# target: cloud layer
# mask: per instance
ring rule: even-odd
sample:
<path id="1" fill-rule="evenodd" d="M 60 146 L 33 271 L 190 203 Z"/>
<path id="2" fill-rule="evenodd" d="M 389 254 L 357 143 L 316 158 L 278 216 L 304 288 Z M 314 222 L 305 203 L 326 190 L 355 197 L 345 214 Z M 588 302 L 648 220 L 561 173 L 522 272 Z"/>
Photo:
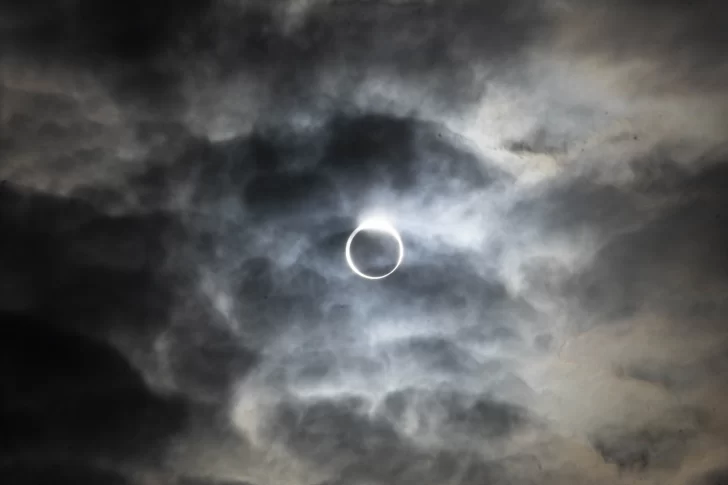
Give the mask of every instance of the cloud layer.
<path id="1" fill-rule="evenodd" d="M 720 8 L 713 2 L 631 1 L 609 3 L 562 0 L 479 1 L 184 1 L 171 7 L 161 2 L 5 2 L 0 3 L 0 155 L 0 298 L 3 383 L 0 431 L 5 440 L 0 476 L 12 483 L 249 484 L 662 484 L 717 485 L 725 479 L 728 454 L 726 292 L 728 285 L 725 219 L 727 82 Z M 401 232 L 408 254 L 401 268 L 388 279 L 368 282 L 351 273 L 343 258 L 344 243 L 361 218 L 375 213 L 388 216 Z"/>

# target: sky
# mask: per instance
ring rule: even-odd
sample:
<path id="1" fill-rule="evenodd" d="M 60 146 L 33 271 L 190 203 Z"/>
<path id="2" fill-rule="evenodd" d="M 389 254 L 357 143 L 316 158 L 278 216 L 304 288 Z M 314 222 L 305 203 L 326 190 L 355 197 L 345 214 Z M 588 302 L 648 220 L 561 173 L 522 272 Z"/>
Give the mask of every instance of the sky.
<path id="1" fill-rule="evenodd" d="M 728 45 L 725 7 L 711 0 L 268 0 L 128 0 L 1 0 L 0 5 L 0 398 L 0 482 L 11 484 L 226 485 L 722 485 L 728 483 Z M 368 281 L 351 272 L 344 257 L 345 242 L 359 222 L 371 215 L 386 217 L 399 232 L 406 250 L 402 265 L 386 279 Z"/>

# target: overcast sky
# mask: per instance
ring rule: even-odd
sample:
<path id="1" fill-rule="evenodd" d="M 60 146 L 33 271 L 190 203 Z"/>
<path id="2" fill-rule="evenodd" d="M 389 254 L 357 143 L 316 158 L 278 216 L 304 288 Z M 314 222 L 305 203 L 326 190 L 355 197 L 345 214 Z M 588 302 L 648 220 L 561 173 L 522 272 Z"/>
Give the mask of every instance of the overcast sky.
<path id="1" fill-rule="evenodd" d="M 728 34 L 728 10 L 711 0 L 274 0 L 0 1 L 0 440 L 0 482 L 9 484 L 250 485 L 720 485 L 728 483 Z M 361 218 L 383 214 L 399 229 L 407 253 L 401 268 L 384 280 L 362 280 L 346 266 L 343 246 Z"/>

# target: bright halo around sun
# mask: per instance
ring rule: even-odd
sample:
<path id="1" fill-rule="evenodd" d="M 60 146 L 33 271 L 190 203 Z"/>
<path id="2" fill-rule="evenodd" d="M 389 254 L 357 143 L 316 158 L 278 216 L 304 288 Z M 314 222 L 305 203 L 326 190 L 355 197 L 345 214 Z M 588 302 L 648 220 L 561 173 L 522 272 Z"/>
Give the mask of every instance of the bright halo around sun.
<path id="1" fill-rule="evenodd" d="M 352 233 L 347 240 L 345 251 L 346 260 L 349 266 L 354 273 L 363 278 L 373 280 L 383 279 L 390 275 L 399 268 L 404 258 L 404 246 L 400 235 L 393 225 L 385 219 L 378 217 L 366 218 Z M 379 274 L 366 273 L 359 268 L 352 258 L 351 249 L 352 243 L 356 237 L 361 232 L 377 233 L 391 237 L 396 243 L 397 247 L 397 255 L 396 262 L 392 268 L 387 272 Z"/>

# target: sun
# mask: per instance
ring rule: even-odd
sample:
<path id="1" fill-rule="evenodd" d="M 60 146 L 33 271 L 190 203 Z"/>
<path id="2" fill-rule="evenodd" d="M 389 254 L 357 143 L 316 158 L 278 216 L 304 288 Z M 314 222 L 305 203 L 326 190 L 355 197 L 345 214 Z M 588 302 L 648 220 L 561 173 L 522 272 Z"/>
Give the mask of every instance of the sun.
<path id="1" fill-rule="evenodd" d="M 346 244 L 345 253 L 346 260 L 349 266 L 354 273 L 363 278 L 371 280 L 375 280 L 382 279 L 392 274 L 401 264 L 404 258 L 404 246 L 400 234 L 392 224 L 384 218 L 380 217 L 370 217 L 361 222 L 349 237 Z M 351 244 L 357 234 L 364 231 L 375 232 L 385 234 L 393 238 L 397 242 L 398 250 L 398 255 L 396 264 L 389 272 L 379 275 L 366 274 L 359 269 L 354 262 L 351 255 Z"/>

